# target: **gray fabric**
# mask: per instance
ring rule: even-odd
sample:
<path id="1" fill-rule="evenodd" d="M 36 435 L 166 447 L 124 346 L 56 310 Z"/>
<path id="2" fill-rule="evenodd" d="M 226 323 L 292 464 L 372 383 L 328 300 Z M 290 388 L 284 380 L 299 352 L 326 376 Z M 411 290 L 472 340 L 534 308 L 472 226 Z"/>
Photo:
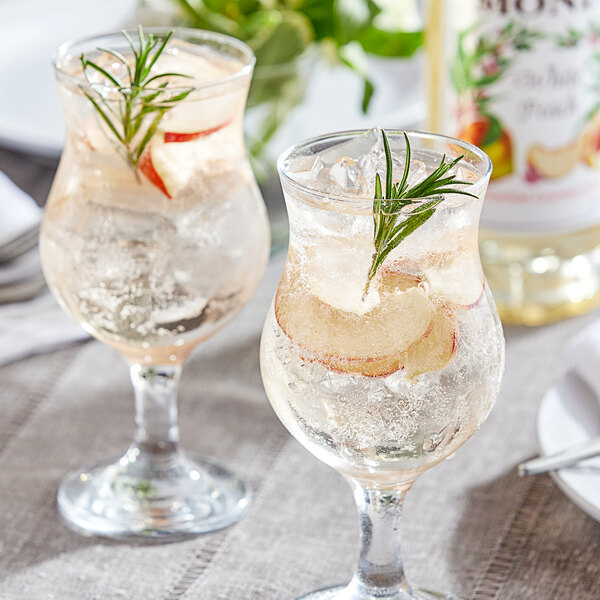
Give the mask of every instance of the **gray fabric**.
<path id="1" fill-rule="evenodd" d="M 237 469 L 251 484 L 255 494 L 251 509 L 240 523 L 225 530 L 181 543 L 154 545 L 122 543 L 82 537 L 68 530 L 55 511 L 55 492 L 64 472 L 86 460 L 122 453 L 132 434 L 132 399 L 126 366 L 112 349 L 95 342 L 24 360 L 0 369 L 0 582 L 0 600 L 291 600 L 308 591 L 349 579 L 357 553 L 357 520 L 349 488 L 340 476 L 311 456 L 282 427 L 269 406 L 261 384 L 258 365 L 258 349 L 261 326 L 281 269 L 281 259 L 271 264 L 258 293 L 235 322 L 195 351 L 183 373 L 181 393 L 181 428 L 186 448 L 216 457 Z M 416 484 L 407 499 L 404 528 L 406 569 L 414 583 L 453 592 L 468 600 L 597 599 L 600 580 L 600 527 L 566 499 L 547 476 L 523 480 L 516 478 L 515 464 L 536 453 L 535 416 L 543 391 L 565 372 L 561 351 L 567 339 L 590 320 L 591 316 L 540 329 L 512 329 L 507 332 L 507 372 L 496 408 L 482 430 L 452 459 L 427 472 Z"/>

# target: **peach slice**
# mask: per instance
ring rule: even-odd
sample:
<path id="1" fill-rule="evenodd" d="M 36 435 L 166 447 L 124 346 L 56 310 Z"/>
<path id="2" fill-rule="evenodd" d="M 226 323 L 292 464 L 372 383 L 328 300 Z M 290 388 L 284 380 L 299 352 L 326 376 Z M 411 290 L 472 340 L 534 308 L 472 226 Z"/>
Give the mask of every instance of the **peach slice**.
<path id="1" fill-rule="evenodd" d="M 162 135 L 155 135 L 144 151 L 147 156 L 143 157 L 146 166 L 144 170 L 140 169 L 148 178 L 152 182 L 170 198 L 176 196 L 180 190 L 186 186 L 197 170 L 209 160 L 211 145 L 198 140 L 193 140 L 186 143 L 167 143 Z M 140 158 L 140 163 L 144 162 Z"/>
<path id="2" fill-rule="evenodd" d="M 216 97 L 200 99 L 194 99 L 190 96 L 166 112 L 159 125 L 159 131 L 181 134 L 188 134 L 192 135 L 198 132 L 215 131 L 243 116 L 244 98 L 240 93 L 230 93 Z"/>
<path id="3" fill-rule="evenodd" d="M 329 369 L 336 372 L 375 378 L 386 377 L 394 373 L 402 368 L 399 358 L 395 357 L 386 358 L 371 360 L 361 360 L 337 358 L 325 359 L 320 361 Z"/>
<path id="4" fill-rule="evenodd" d="M 206 147 L 198 140 L 209 136 L 223 129 L 231 122 L 225 121 L 218 125 L 201 131 L 187 132 L 165 131 L 154 136 L 150 143 L 143 152 L 138 165 L 141 172 L 169 198 L 175 196 L 180 189 L 185 186 L 197 165 L 205 161 L 210 152 L 210 147 Z"/>
<path id="5" fill-rule="evenodd" d="M 322 361 L 328 368 L 338 372 L 372 377 L 385 377 L 401 369 L 408 379 L 412 379 L 424 373 L 439 371 L 446 367 L 453 358 L 458 346 L 458 329 L 455 315 L 448 309 L 440 306 L 435 313 L 431 325 L 422 338 L 400 354 L 383 358 L 370 360 L 362 360 L 338 358 L 328 358 Z"/>
<path id="6" fill-rule="evenodd" d="M 108 128 L 100 119 L 98 115 L 93 115 L 84 121 L 81 128 L 77 132 L 81 141 L 91 150 L 95 152 L 99 152 L 105 154 L 113 154 L 118 146 L 118 143 Z"/>
<path id="7" fill-rule="evenodd" d="M 396 357 L 426 335 L 431 326 L 435 309 L 422 287 L 414 285 L 415 279 L 408 275 L 403 283 L 398 282 L 397 291 L 385 294 L 377 305 L 368 312 L 361 315 L 336 308 L 324 302 L 304 287 L 301 280 L 289 275 L 293 268 L 288 268 L 276 295 L 275 302 L 275 314 L 280 327 L 294 343 L 309 351 L 325 364 L 332 364 L 339 360 L 366 363 L 383 363 L 370 365 L 372 375 L 388 368 L 388 357 Z M 399 281 L 402 276 L 397 274 Z"/>
<path id="8" fill-rule="evenodd" d="M 585 126 L 582 135 L 582 160 L 589 166 L 597 169 L 600 168 L 600 112 L 597 112 Z"/>
<path id="9" fill-rule="evenodd" d="M 224 121 L 223 123 L 201 131 L 191 132 L 184 132 L 164 131 L 164 143 L 183 143 L 195 140 L 201 137 L 206 137 L 229 125 L 230 121 Z"/>
<path id="10" fill-rule="evenodd" d="M 424 373 L 439 371 L 443 369 L 451 362 L 458 347 L 458 330 L 456 316 L 447 308 L 439 306 L 434 316 L 430 331 L 421 341 L 411 347 L 399 358 L 399 362 L 402 366 L 407 377 L 412 378 Z"/>
<path id="11" fill-rule="evenodd" d="M 154 185 L 164 194 L 170 199 L 172 198 L 163 180 L 156 170 L 153 163 L 150 149 L 146 148 L 140 157 L 138 164 L 139 169 L 146 177 Z"/>

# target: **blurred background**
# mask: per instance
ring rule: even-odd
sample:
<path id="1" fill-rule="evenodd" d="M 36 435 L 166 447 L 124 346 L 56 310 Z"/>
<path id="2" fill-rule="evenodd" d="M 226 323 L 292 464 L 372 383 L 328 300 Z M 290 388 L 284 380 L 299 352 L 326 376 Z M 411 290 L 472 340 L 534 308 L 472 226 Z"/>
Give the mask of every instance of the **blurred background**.
<path id="1" fill-rule="evenodd" d="M 327 131 L 375 126 L 411 128 L 418 125 L 425 116 L 422 45 L 422 21 L 417 0 L 105 0 L 101 3 L 88 0 L 0 0 L 0 71 L 4 85 L 0 86 L 0 169 L 42 206 L 45 201 L 63 145 L 64 125 L 51 63 L 55 49 L 64 41 L 137 25 L 179 25 L 207 29 L 233 35 L 248 43 L 258 57 L 246 115 L 246 139 L 255 172 L 263 190 L 273 224 L 274 243 L 281 245 L 285 236 L 285 211 L 274 168 L 277 154 L 297 140 Z"/>

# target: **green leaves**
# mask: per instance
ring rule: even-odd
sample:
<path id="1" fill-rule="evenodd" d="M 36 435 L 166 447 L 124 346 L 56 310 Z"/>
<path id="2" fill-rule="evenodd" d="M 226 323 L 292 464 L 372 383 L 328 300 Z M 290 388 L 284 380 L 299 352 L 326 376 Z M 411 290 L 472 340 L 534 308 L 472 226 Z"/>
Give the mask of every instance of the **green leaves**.
<path id="1" fill-rule="evenodd" d="M 246 40 L 256 55 L 258 65 L 262 66 L 286 63 L 295 60 L 302 55 L 314 37 L 313 31 L 310 22 L 304 15 L 293 11 L 280 11 L 273 10 L 257 13 L 249 22 L 249 27 L 256 32 L 251 39 Z"/>
<path id="2" fill-rule="evenodd" d="M 555 39 L 557 46 L 564 48 L 570 48 L 578 46 L 581 41 L 584 40 L 586 35 L 584 31 L 577 30 L 573 28 L 569 28 L 565 34 L 557 34 Z"/>
<path id="3" fill-rule="evenodd" d="M 393 160 L 387 136 L 382 129 L 382 138 L 386 160 L 385 197 L 383 193 L 380 175 L 376 174 L 373 208 L 375 250 L 364 291 L 363 298 L 367 295 L 371 281 L 389 254 L 407 237 L 431 218 L 442 201 L 444 194 L 459 194 L 473 197 L 477 196 L 453 186 L 462 185 L 471 185 L 471 182 L 458 180 L 455 175 L 446 175 L 464 156 L 460 156 L 451 161 L 446 161 L 446 155 L 443 156 L 439 166 L 423 180 L 410 187 L 408 182 L 412 157 L 410 141 L 406 133 L 404 135 L 406 146 L 406 156 L 402 180 L 398 183 L 393 183 Z M 413 210 L 406 210 L 409 206 L 414 206 Z"/>
<path id="4" fill-rule="evenodd" d="M 381 9 L 371 0 L 334 0 L 334 13 L 335 37 L 342 45 L 352 41 L 356 40 L 359 34 L 371 26 L 376 15 L 380 13 Z"/>
<path id="5" fill-rule="evenodd" d="M 140 158 L 165 113 L 187 97 L 193 88 L 172 90 L 166 81 L 152 87 L 148 85 L 166 77 L 178 77 L 187 78 L 191 76 L 177 73 L 162 73 L 151 76 L 151 70 L 164 50 L 173 32 L 164 36 L 144 35 L 143 29 L 139 25 L 137 46 L 125 31 L 122 32 L 130 47 L 135 59 L 133 68 L 128 59 L 116 50 L 101 48 L 97 50 L 110 54 L 126 67 L 128 81 L 122 81 L 99 65 L 87 59 L 83 53 L 80 58 L 84 75 L 89 85 L 81 87 L 83 93 L 90 100 L 101 120 L 107 127 L 124 151 L 126 160 L 136 169 Z M 105 81 L 91 82 L 89 70 L 99 73 Z M 108 93 L 98 87 L 106 84 L 111 88 Z M 154 115 L 152 119 L 147 118 L 150 114 Z"/>
<path id="6" fill-rule="evenodd" d="M 407 0 L 398 9 L 398 0 L 384 2 L 380 0 L 173 0 L 188 23 L 195 27 L 211 30 L 235 36 L 249 44 L 257 56 L 257 73 L 263 65 L 280 65 L 297 60 L 313 41 L 326 43 L 334 47 L 337 58 L 360 77 L 364 84 L 362 103 L 363 112 L 367 112 L 374 90 L 373 85 L 368 73 L 366 54 L 390 57 L 410 57 L 423 43 L 423 32 L 407 30 L 401 17 L 414 8 L 411 1 Z M 252 85 L 248 105 L 252 106 L 264 101 L 266 94 L 261 85 Z M 280 94 L 279 86 L 274 85 L 270 101 Z M 294 104 L 287 99 L 281 104 L 290 108 Z"/>
<path id="7" fill-rule="evenodd" d="M 364 87 L 362 102 L 362 112 L 367 113 L 374 87 L 368 73 L 366 54 L 390 57 L 410 56 L 423 44 L 423 31 L 404 31 L 400 25 L 391 30 L 383 30 L 377 21 L 389 22 L 390 18 L 374 0 L 333 0 L 333 25 L 334 29 L 331 37 L 335 40 L 339 57 L 341 61 L 354 71 L 362 78 Z"/>
<path id="8" fill-rule="evenodd" d="M 367 53 L 389 58 L 394 57 L 405 57 L 412 56 L 423 44 L 424 38 L 423 31 L 391 32 L 371 27 L 361 33 L 357 39 Z"/>

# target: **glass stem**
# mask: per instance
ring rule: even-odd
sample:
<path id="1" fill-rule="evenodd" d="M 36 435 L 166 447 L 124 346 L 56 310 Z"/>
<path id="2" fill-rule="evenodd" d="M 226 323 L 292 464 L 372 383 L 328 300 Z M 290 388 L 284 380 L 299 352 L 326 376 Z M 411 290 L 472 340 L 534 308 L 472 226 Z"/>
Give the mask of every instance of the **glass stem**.
<path id="1" fill-rule="evenodd" d="M 159 366 L 133 365 L 130 370 L 130 374 L 135 393 L 135 420 L 136 424 L 135 445 L 142 453 L 153 455 L 164 455 L 177 453 L 179 438 L 177 396 L 178 384 L 182 367 L 174 365 Z"/>
<path id="2" fill-rule="evenodd" d="M 354 597 L 375 597 L 379 599 L 399 600 L 412 597 L 404 573 L 401 552 L 401 542 L 400 529 L 404 499 L 409 487 L 389 490 L 367 489 L 355 480 L 350 479 L 360 517 L 360 539 L 361 545 L 358 569 L 350 585 Z"/>

